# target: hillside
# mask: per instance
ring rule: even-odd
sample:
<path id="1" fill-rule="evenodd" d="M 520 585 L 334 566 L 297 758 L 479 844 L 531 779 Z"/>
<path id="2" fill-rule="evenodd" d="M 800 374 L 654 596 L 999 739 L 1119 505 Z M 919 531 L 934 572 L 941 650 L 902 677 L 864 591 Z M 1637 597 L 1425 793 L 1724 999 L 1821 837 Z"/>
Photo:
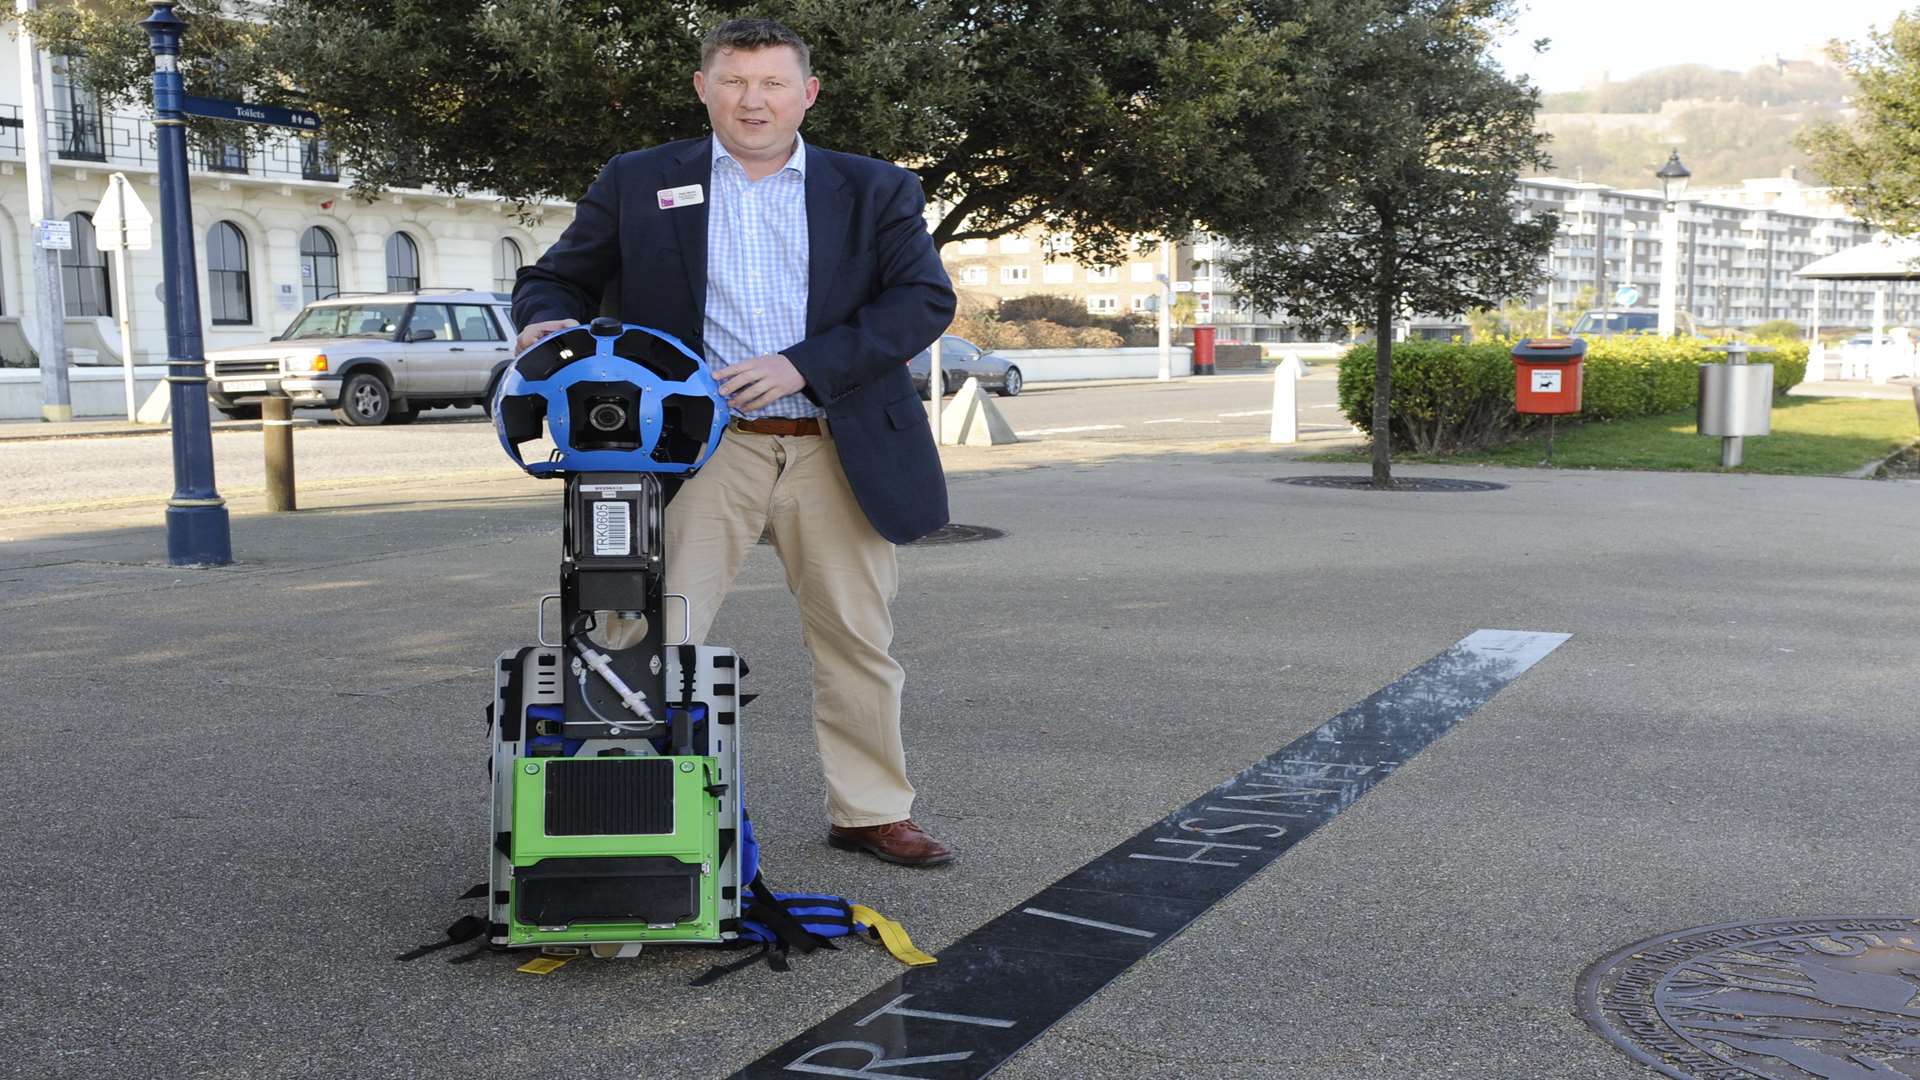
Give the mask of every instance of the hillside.
<path id="1" fill-rule="evenodd" d="M 1848 115 L 1847 96 L 1853 87 L 1845 74 L 1836 68 L 1799 61 L 1733 73 L 1693 64 L 1665 68 L 1586 90 L 1546 95 L 1536 124 L 1551 135 L 1552 174 L 1619 186 L 1646 187 L 1654 183 L 1652 174 L 1677 146 L 1697 185 L 1720 185 L 1796 169 L 1803 180 L 1819 183 L 1807 156 L 1794 146 L 1794 137 L 1807 124 Z"/>

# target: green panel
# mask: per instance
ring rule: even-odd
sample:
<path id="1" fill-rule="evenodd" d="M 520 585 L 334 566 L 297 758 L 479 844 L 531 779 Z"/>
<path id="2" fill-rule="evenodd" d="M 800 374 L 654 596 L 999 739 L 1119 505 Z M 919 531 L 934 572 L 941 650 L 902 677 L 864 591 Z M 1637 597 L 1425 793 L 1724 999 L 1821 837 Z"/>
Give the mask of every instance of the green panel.
<path id="1" fill-rule="evenodd" d="M 715 758 L 697 757 L 667 757 L 674 765 L 674 824 L 672 833 L 635 835 L 546 836 L 545 769 L 554 763 L 564 768 L 592 768 L 622 758 L 521 758 L 515 766 L 510 861 L 517 867 L 530 866 L 550 857 L 633 856 L 668 856 L 695 867 L 705 864 L 710 870 L 700 878 L 698 913 L 694 919 L 671 928 L 656 928 L 644 923 L 578 923 L 564 931 L 544 931 L 518 921 L 511 901 L 508 939 L 511 945 L 600 942 L 712 942 L 720 940 L 717 909 L 720 859 L 718 801 L 704 789 L 716 766 Z"/>

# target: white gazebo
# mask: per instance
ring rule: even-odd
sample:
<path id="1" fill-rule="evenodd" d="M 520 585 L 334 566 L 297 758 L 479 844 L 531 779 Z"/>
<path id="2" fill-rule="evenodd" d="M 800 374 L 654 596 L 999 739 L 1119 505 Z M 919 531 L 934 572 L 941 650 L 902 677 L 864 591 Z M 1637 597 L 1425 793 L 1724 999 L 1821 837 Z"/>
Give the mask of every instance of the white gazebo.
<path id="1" fill-rule="evenodd" d="M 1814 261 L 1793 273 L 1814 282 L 1809 355 L 1822 363 L 1824 355 L 1819 345 L 1820 282 L 1824 280 L 1864 281 L 1875 282 L 1869 359 L 1865 376 L 1878 384 L 1896 375 L 1914 376 L 1914 355 L 1911 348 L 1894 349 L 1885 331 L 1886 282 L 1920 280 L 1920 238 L 1885 238 L 1858 245 Z"/>

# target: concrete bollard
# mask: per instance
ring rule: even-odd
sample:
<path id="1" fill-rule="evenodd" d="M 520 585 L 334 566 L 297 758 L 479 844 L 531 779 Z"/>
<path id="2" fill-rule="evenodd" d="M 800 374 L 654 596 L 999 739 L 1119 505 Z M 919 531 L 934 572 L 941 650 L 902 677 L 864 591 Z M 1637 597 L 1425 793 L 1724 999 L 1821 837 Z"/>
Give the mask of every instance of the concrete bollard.
<path id="1" fill-rule="evenodd" d="M 1302 374 L 1301 364 L 1297 357 L 1289 356 L 1274 369 L 1270 442 L 1276 444 L 1297 442 L 1299 436 L 1297 411 L 1298 393 L 1298 382 Z"/>
<path id="2" fill-rule="evenodd" d="M 296 510 L 293 435 L 290 398 L 274 396 L 262 400 L 262 416 L 265 450 L 265 479 L 268 510 L 277 512 Z"/>

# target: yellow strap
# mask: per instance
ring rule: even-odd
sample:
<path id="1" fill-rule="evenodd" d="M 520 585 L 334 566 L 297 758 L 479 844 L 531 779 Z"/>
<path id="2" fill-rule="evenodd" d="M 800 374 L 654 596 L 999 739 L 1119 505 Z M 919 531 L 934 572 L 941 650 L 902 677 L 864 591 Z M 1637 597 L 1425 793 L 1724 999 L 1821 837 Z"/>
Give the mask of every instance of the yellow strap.
<path id="1" fill-rule="evenodd" d="M 518 967 L 517 971 L 539 975 L 547 975 L 557 970 L 569 961 L 572 957 L 558 956 L 538 956 Z"/>
<path id="2" fill-rule="evenodd" d="M 915 947 L 906 931 L 900 924 L 863 905 L 853 903 L 850 907 L 854 922 L 865 924 L 877 932 L 881 942 L 894 958 L 910 966 L 922 966 L 935 964 L 937 959 Z"/>

